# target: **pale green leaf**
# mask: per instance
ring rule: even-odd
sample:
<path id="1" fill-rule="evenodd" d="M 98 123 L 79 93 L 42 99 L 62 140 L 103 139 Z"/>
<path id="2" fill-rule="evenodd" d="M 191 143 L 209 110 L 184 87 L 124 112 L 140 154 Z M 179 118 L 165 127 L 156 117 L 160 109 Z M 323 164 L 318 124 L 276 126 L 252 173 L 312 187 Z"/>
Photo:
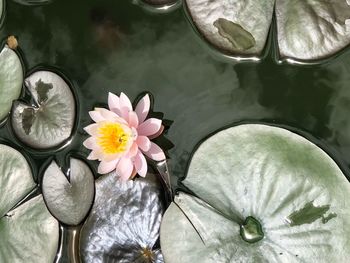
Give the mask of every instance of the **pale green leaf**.
<path id="1" fill-rule="evenodd" d="M 20 95 L 22 90 L 23 78 L 23 70 L 21 62 L 18 56 L 15 51 L 11 50 L 7 45 L 2 50 L 0 54 L 0 122 L 8 115 L 11 109 L 12 103 L 14 100 L 18 99 Z M 0 13 L 2 8 L 1 4 Z"/>
<path id="2" fill-rule="evenodd" d="M 70 169 L 69 180 L 63 173 L 54 160 L 50 165 L 49 165 L 44 174 L 42 184 L 42 190 L 45 201 L 51 213 L 61 222 L 68 225 L 79 225 L 87 215 L 93 203 L 94 199 L 95 186 L 94 185 L 94 177 L 90 167 L 82 161 L 71 157 L 70 164 Z"/>
<path id="3" fill-rule="evenodd" d="M 238 126 L 221 131 L 204 141 L 193 155 L 184 184 L 194 193 L 196 197 L 182 193 L 176 198 L 174 203 L 166 214 L 162 225 L 161 242 L 166 263 L 176 262 L 179 257 L 181 262 L 295 262 L 346 262 L 350 257 L 350 242 L 349 238 L 350 220 L 350 184 L 335 162 L 317 146 L 300 136 L 281 128 L 252 124 Z M 245 241 L 240 234 L 240 229 L 248 217 L 254 217 L 262 226 L 265 238 L 252 244 Z"/>

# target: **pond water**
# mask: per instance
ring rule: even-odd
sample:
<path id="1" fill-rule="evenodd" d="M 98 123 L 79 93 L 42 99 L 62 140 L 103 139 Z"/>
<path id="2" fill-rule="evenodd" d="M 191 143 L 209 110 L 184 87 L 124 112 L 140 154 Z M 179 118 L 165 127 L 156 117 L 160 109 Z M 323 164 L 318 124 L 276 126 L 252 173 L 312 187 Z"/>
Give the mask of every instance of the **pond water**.
<path id="1" fill-rule="evenodd" d="M 59 160 L 63 160 L 68 152 L 77 152 L 85 156 L 89 154 L 81 142 L 88 137 L 82 129 L 92 122 L 87 112 L 96 106 L 106 103 L 108 92 L 119 93 L 124 92 L 131 98 L 136 98 L 141 92 L 148 91 L 152 93 L 155 101 L 154 111 L 163 112 L 165 118 L 174 121 L 166 136 L 175 145 L 169 152 L 169 168 L 172 175 L 172 183 L 176 188 L 178 178 L 184 177 L 191 153 L 199 142 L 211 133 L 227 125 L 242 122 L 264 122 L 284 126 L 310 137 L 324 148 L 346 171 L 350 164 L 350 52 L 345 52 L 339 56 L 321 65 L 310 66 L 277 64 L 270 54 L 260 62 L 229 63 L 213 56 L 206 46 L 201 43 L 189 24 L 181 8 L 168 14 L 157 14 L 149 12 L 127 1 L 56 0 L 53 4 L 42 6 L 23 6 L 7 0 L 6 13 L 6 20 L 1 29 L 1 35 L 4 39 L 9 35 L 16 35 L 28 71 L 38 65 L 53 65 L 71 80 L 78 95 L 79 111 L 79 124 L 70 144 L 62 150 L 48 153 L 24 149 L 33 156 L 35 169 L 40 169 L 41 164 L 50 156 L 54 155 Z M 0 137 L 15 144 L 21 145 L 13 136 L 8 121 L 0 130 Z"/>

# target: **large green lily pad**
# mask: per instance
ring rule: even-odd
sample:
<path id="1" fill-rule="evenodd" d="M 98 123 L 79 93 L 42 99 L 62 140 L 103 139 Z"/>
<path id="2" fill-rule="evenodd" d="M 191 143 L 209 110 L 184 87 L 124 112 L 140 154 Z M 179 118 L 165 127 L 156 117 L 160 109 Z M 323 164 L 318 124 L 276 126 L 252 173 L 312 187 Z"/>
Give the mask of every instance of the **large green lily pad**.
<path id="1" fill-rule="evenodd" d="M 202 143 L 193 156 L 189 166 L 187 176 L 183 183 L 193 192 L 195 196 L 180 192 L 165 214 L 161 230 L 161 245 L 166 263 L 179 262 L 301 262 L 347 262 L 350 257 L 350 242 L 349 238 L 350 220 L 350 184 L 335 162 L 319 147 L 300 136 L 284 129 L 265 125 L 252 124 L 236 126 L 219 132 Z"/>
<path id="2" fill-rule="evenodd" d="M 8 115 L 11 109 L 12 103 L 14 100 L 18 99 L 20 95 L 22 90 L 23 78 L 23 70 L 21 62 L 18 56 L 15 51 L 11 50 L 6 44 L 0 53 L 0 122 Z M 2 6 L 1 4 L 0 13 L 1 14 L 2 10 Z"/>
<path id="3" fill-rule="evenodd" d="M 21 202 L 36 186 L 31 173 L 31 169 L 26 160 L 18 151 L 6 145 L 0 144 L 0 187 L 1 191 L 0 202 L 0 262 L 53 262 L 57 251 L 59 235 L 58 226 L 58 222 L 51 216 L 46 207 L 41 195 L 32 198 L 25 202 Z"/>
<path id="4" fill-rule="evenodd" d="M 277 39 L 279 58 L 283 60 L 289 59 L 306 62 L 323 59 L 335 54 L 350 44 L 350 3 L 346 0 L 271 0 L 221 0 L 217 1 L 207 0 L 187 0 L 185 1 L 190 18 L 196 28 L 213 46 L 226 54 L 236 57 L 246 57 L 250 58 L 261 57 L 265 49 L 269 30 L 272 30 Z M 277 27 L 271 26 L 274 12 Z"/>

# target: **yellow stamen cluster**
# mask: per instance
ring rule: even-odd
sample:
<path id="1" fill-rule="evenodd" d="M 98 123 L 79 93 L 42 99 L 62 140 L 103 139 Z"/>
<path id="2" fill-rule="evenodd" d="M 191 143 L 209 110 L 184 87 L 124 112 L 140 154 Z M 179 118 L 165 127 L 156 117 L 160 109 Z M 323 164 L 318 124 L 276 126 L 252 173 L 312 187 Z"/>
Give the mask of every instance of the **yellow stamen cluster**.
<path id="1" fill-rule="evenodd" d="M 152 251 L 148 248 L 143 248 L 141 252 L 142 256 L 148 261 L 146 262 L 153 262 L 154 260 L 154 255 L 153 251 Z"/>
<path id="2" fill-rule="evenodd" d="M 125 130 L 125 127 L 118 123 L 107 123 L 100 127 L 99 127 L 98 131 L 99 137 L 98 135 L 97 141 L 102 150 L 105 154 L 113 154 L 122 153 L 128 150 L 129 142 L 131 138 L 131 136 L 130 132 Z"/>

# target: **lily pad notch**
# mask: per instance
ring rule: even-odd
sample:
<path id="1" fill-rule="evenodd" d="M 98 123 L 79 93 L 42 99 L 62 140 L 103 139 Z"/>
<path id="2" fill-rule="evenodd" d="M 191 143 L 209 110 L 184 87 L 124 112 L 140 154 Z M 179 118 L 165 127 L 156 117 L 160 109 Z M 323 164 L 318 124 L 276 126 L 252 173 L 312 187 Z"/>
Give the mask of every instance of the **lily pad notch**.
<path id="1" fill-rule="evenodd" d="M 94 202 L 95 192 L 94 174 L 89 165 L 79 158 L 71 156 L 69 159 L 69 168 L 65 174 L 55 160 L 51 160 L 44 172 L 41 185 L 43 195 L 46 205 L 53 216 L 64 225 L 71 226 L 76 226 L 84 222 Z"/>
<path id="2" fill-rule="evenodd" d="M 78 109 L 77 96 L 75 93 L 74 86 L 64 75 L 53 69 L 44 69 L 40 67 L 30 72 L 28 77 L 24 81 L 26 87 L 31 97 L 30 101 L 17 100 L 12 104 L 11 119 L 11 125 L 15 135 L 21 142 L 36 150 L 46 151 L 54 149 L 57 150 L 66 146 L 70 141 L 76 130 L 78 119 Z"/>

